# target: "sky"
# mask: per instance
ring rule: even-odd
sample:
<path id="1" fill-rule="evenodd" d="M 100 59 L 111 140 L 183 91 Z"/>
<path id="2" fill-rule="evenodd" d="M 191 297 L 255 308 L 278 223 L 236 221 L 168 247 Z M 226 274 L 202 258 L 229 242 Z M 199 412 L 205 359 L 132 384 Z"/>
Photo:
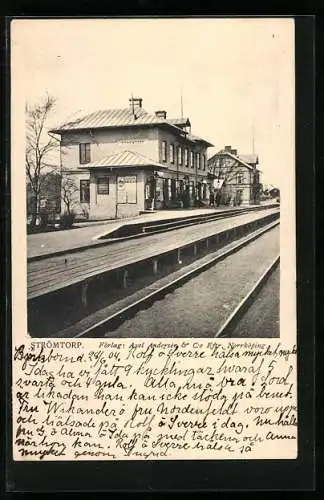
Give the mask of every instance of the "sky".
<path id="1" fill-rule="evenodd" d="M 20 93 L 29 104 L 35 103 L 47 93 L 57 98 L 56 111 L 49 125 L 54 126 L 81 114 L 103 109 L 127 107 L 130 95 L 143 98 L 143 107 L 149 112 L 164 109 L 169 117 L 181 116 L 181 93 L 183 104 L 183 113 L 190 118 L 193 133 L 210 141 L 216 147 L 208 149 L 208 157 L 226 145 L 230 145 L 241 153 L 251 153 L 253 148 L 258 155 L 262 174 L 261 182 L 281 187 L 284 171 L 291 169 L 294 156 L 294 27 L 292 19 L 261 18 L 228 19 L 78 19 L 14 20 L 11 27 L 12 77 L 14 83 L 19 86 Z"/>

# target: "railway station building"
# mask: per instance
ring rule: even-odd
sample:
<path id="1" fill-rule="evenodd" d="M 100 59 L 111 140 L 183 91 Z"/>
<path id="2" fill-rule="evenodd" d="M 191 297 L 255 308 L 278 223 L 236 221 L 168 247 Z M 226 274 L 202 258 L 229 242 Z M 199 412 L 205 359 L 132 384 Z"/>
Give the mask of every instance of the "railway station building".
<path id="1" fill-rule="evenodd" d="M 74 211 L 91 219 L 120 218 L 135 216 L 143 211 L 167 208 L 186 207 L 207 204 L 209 199 L 207 159 L 207 148 L 213 146 L 210 142 L 191 133 L 191 124 L 189 118 L 168 118 L 165 110 L 159 110 L 150 115 L 142 106 L 142 99 L 132 97 L 127 108 L 98 111 L 51 130 L 51 132 L 60 135 L 60 151 L 62 176 L 68 176 L 76 187 L 73 196 Z"/>
<path id="2" fill-rule="evenodd" d="M 245 205 L 260 204 L 260 190 L 261 192 L 260 175 L 261 172 L 258 167 L 259 162 L 257 154 L 239 154 L 238 151 L 230 146 L 225 146 L 224 148 L 208 159 L 208 168 L 215 192 L 215 197 L 222 204 Z"/>

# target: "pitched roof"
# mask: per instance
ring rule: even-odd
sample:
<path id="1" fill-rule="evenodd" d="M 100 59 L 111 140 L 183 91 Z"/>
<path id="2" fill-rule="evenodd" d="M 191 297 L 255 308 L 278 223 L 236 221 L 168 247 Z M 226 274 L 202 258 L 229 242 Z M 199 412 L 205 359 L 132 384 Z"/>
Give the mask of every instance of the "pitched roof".
<path id="1" fill-rule="evenodd" d="M 166 122 L 167 121 L 170 123 L 179 127 L 186 126 L 191 126 L 189 118 L 166 118 Z"/>
<path id="2" fill-rule="evenodd" d="M 229 152 L 224 150 L 221 150 L 208 159 L 208 164 L 211 164 L 215 158 L 226 155 L 237 161 L 243 165 L 251 170 L 253 170 L 253 167 L 244 161 L 241 157 L 241 154 L 240 156 L 236 156 Z"/>
<path id="3" fill-rule="evenodd" d="M 202 142 L 209 146 L 213 147 L 213 144 L 212 144 L 206 140 L 199 137 L 188 132 L 186 138 L 194 142 Z"/>
<path id="4" fill-rule="evenodd" d="M 127 150 L 122 150 L 124 151 L 117 152 L 107 156 L 99 160 L 91 162 L 79 168 L 91 169 L 94 168 L 117 167 L 131 167 L 136 166 L 146 167 L 151 166 L 156 167 L 160 169 L 167 169 L 167 167 L 139 153 Z"/>
<path id="5" fill-rule="evenodd" d="M 134 115 L 130 108 L 125 108 L 123 109 L 118 109 L 102 110 L 91 113 L 78 119 L 64 124 L 52 130 L 53 133 L 60 133 L 64 131 L 99 128 L 132 126 L 149 125 L 166 125 L 175 129 L 180 133 L 184 133 L 182 129 L 176 126 L 177 119 L 166 119 L 162 117 L 159 117 L 154 114 L 150 114 L 142 108 L 136 108 Z"/>
<path id="6" fill-rule="evenodd" d="M 186 134 L 186 138 L 194 142 L 202 142 L 209 146 L 214 146 L 211 143 L 199 137 L 184 131 L 181 127 L 191 125 L 189 118 L 164 118 L 149 113 L 142 108 L 137 108 L 135 111 L 135 117 L 131 108 L 126 108 L 122 109 L 118 109 L 102 110 L 94 112 L 70 122 L 65 123 L 51 130 L 52 133 L 59 133 L 67 131 L 86 129 L 132 126 L 163 125 L 171 128 L 181 134 Z"/>
<path id="7" fill-rule="evenodd" d="M 258 155 L 256 154 L 239 154 L 238 157 L 243 161 L 248 164 L 257 164 L 258 162 Z"/>

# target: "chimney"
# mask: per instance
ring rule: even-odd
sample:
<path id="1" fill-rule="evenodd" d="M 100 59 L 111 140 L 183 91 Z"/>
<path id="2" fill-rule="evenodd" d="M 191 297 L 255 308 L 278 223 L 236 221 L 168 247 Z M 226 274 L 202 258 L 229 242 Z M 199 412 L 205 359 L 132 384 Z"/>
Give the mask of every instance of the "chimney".
<path id="1" fill-rule="evenodd" d="M 130 109 L 135 110 L 139 108 L 142 108 L 142 98 L 138 98 L 132 97 L 129 99 L 129 103 Z"/>
<path id="2" fill-rule="evenodd" d="M 231 153 L 232 149 L 231 146 L 225 146 L 225 148 L 224 148 L 226 152 L 227 152 Z"/>
<path id="3" fill-rule="evenodd" d="M 232 149 L 231 151 L 231 155 L 232 154 L 236 156 L 237 156 L 237 149 Z"/>
<path id="4" fill-rule="evenodd" d="M 156 117 L 166 119 L 167 112 L 163 110 L 157 110 L 159 111 L 155 111 L 155 115 Z"/>

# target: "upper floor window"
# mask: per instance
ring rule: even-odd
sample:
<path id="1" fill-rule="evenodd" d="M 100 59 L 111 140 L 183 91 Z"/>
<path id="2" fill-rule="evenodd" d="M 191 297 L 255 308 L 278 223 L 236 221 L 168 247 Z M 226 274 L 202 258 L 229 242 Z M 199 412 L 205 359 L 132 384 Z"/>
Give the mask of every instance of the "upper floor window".
<path id="1" fill-rule="evenodd" d="M 194 168 L 194 153 L 192 150 L 190 153 L 190 167 L 193 168 Z"/>
<path id="2" fill-rule="evenodd" d="M 82 143 L 80 144 L 79 145 L 79 158 L 80 164 L 83 164 L 88 163 L 91 161 L 90 150 L 90 143 Z"/>
<path id="3" fill-rule="evenodd" d="M 197 169 L 200 169 L 201 168 L 200 159 L 200 153 L 197 153 L 196 158 L 197 165 Z"/>
<path id="4" fill-rule="evenodd" d="M 189 165 L 189 151 L 187 147 L 185 150 L 185 166 L 188 167 Z"/>
<path id="5" fill-rule="evenodd" d="M 178 164 L 181 165 L 182 165 L 183 159 L 183 151 L 181 146 L 179 146 L 178 149 Z"/>
<path id="6" fill-rule="evenodd" d="M 162 161 L 165 162 L 167 161 L 167 143 L 166 141 L 162 141 Z"/>
<path id="7" fill-rule="evenodd" d="M 89 203 L 90 201 L 90 180 L 80 180 L 80 203 Z"/>
<path id="8" fill-rule="evenodd" d="M 174 155 L 174 144 L 170 144 L 170 162 L 173 163 L 174 163 L 175 160 Z"/>
<path id="9" fill-rule="evenodd" d="M 203 157 L 203 170 L 206 170 L 207 163 L 206 154 L 204 154 Z"/>
<path id="10" fill-rule="evenodd" d="M 242 184 L 243 180 L 243 175 L 240 171 L 237 175 L 237 184 Z"/>

